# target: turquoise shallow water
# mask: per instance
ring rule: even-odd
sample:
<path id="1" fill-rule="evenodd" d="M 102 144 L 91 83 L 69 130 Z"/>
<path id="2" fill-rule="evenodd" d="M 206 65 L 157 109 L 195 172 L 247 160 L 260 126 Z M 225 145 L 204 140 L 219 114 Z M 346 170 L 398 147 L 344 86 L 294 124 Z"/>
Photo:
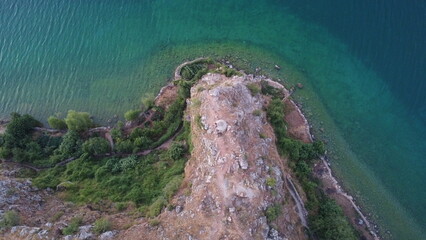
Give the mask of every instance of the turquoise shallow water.
<path id="1" fill-rule="evenodd" d="M 327 140 L 333 157 L 332 162 L 337 175 L 344 180 L 345 186 L 358 196 L 364 207 L 373 211 L 375 218 L 384 230 L 390 230 L 394 239 L 425 239 L 426 192 L 424 188 L 426 184 L 426 142 L 425 75 L 425 3 L 413 0 L 409 5 L 399 1 L 339 1 L 335 0 L 307 1 L 225 1 L 136 1 L 105 0 L 101 1 L 67 0 L 31 0 L 25 1 L 3 0 L 0 4 L 0 116 L 6 116 L 11 111 L 28 112 L 42 119 L 52 114 L 73 109 L 91 112 L 99 121 L 104 122 L 112 116 L 138 106 L 139 100 L 144 93 L 157 91 L 171 75 L 174 67 L 183 60 L 201 55 L 240 56 L 240 61 L 251 67 L 270 68 L 273 76 L 283 79 L 289 84 L 294 84 L 296 71 L 305 76 L 297 79 L 306 85 L 306 89 L 297 94 L 296 98 L 305 104 L 304 110 L 317 128 L 324 127 L 327 132 L 322 137 Z M 272 70 L 275 63 L 288 64 L 294 67 L 277 72 Z"/>

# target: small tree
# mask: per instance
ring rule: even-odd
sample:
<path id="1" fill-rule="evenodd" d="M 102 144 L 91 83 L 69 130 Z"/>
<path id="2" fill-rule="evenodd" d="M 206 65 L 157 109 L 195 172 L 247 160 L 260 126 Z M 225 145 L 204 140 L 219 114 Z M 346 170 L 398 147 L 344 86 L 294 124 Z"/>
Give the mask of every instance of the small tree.
<path id="1" fill-rule="evenodd" d="M 67 129 L 67 125 L 64 120 L 57 118 L 59 117 L 54 116 L 50 116 L 48 119 L 48 123 L 51 128 L 62 130 Z"/>
<path id="2" fill-rule="evenodd" d="M 80 153 L 80 149 L 82 142 L 77 132 L 72 130 L 70 130 L 65 134 L 61 143 L 58 149 L 60 155 L 61 154 L 63 157 L 68 158 L 66 157 L 76 156 Z"/>
<path id="3" fill-rule="evenodd" d="M 93 123 L 88 112 L 78 112 L 73 110 L 69 110 L 67 116 L 64 120 L 68 128 L 68 129 L 73 130 L 79 132 L 85 131 L 86 130 L 93 126 Z"/>
<path id="4" fill-rule="evenodd" d="M 154 96 L 152 95 L 154 94 L 145 94 L 145 96 L 141 98 L 141 102 L 145 109 L 148 109 L 154 106 L 155 100 Z"/>
<path id="5" fill-rule="evenodd" d="M 108 141 L 103 138 L 99 137 L 94 137 L 96 138 L 90 138 L 89 140 L 85 141 L 82 147 L 83 151 L 91 155 L 101 155 L 109 152 L 110 151 L 110 147 Z"/>
<path id="6" fill-rule="evenodd" d="M 140 110 L 131 110 L 127 111 L 124 115 L 125 119 L 128 121 L 132 121 L 136 120 L 141 112 Z"/>

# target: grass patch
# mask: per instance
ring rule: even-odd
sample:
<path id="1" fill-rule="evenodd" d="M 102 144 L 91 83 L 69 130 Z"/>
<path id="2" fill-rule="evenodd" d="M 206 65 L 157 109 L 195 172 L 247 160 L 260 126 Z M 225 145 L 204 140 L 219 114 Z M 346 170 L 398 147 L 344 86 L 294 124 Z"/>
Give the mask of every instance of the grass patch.
<path id="1" fill-rule="evenodd" d="M 61 211 L 56 213 L 50 218 L 50 221 L 54 223 L 55 222 L 59 220 L 64 214 L 65 213 Z"/>
<path id="2" fill-rule="evenodd" d="M 192 102 L 192 106 L 196 107 L 196 108 L 201 106 L 201 101 L 198 99 L 194 99 Z"/>
<path id="3" fill-rule="evenodd" d="M 200 129 L 204 129 L 204 126 L 202 122 L 202 118 L 201 115 L 197 115 L 195 118 L 195 121 L 197 125 Z"/>
<path id="4" fill-rule="evenodd" d="M 94 224 L 93 231 L 98 234 L 100 234 L 109 231 L 111 228 L 111 224 L 109 220 L 104 218 L 102 218 L 97 220 L 96 220 Z"/>
<path id="5" fill-rule="evenodd" d="M 11 211 L 7 211 L 4 213 L 3 220 L 0 221 L 0 229 L 8 228 L 19 225 L 20 223 L 20 218 L 16 211 L 12 210 Z"/>
<path id="6" fill-rule="evenodd" d="M 63 235 L 70 235 L 74 234 L 79 231 L 78 230 L 80 226 L 82 223 L 82 218 L 80 217 L 76 217 L 72 219 L 71 220 L 67 227 L 65 227 L 62 231 Z"/>
<path id="7" fill-rule="evenodd" d="M 250 83 L 245 86 L 250 90 L 250 91 L 252 95 L 253 96 L 254 96 L 260 93 L 261 90 L 259 86 L 255 83 Z"/>
<path id="8" fill-rule="evenodd" d="M 255 110 L 251 113 L 255 116 L 261 116 L 262 112 L 262 110 L 258 109 L 256 110 Z"/>

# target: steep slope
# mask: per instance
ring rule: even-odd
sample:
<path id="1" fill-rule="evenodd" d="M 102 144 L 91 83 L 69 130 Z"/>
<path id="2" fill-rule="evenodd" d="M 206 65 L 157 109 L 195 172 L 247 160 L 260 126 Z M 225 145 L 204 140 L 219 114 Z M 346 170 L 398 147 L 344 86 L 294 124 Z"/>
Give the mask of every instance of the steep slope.
<path id="1" fill-rule="evenodd" d="M 165 210 L 154 224 L 142 222 L 122 233 L 117 237 L 124 239 L 268 239 L 307 239 L 303 228 L 306 224 L 304 208 L 299 195 L 290 180 L 285 165 L 285 159 L 281 159 L 276 148 L 273 130 L 267 121 L 263 107 L 269 99 L 258 93 L 261 79 L 248 75 L 228 77 L 220 74 L 208 73 L 191 90 L 191 98 L 188 102 L 187 119 L 191 121 L 193 149 L 192 156 L 185 169 L 185 187 L 172 199 L 173 210 Z"/>

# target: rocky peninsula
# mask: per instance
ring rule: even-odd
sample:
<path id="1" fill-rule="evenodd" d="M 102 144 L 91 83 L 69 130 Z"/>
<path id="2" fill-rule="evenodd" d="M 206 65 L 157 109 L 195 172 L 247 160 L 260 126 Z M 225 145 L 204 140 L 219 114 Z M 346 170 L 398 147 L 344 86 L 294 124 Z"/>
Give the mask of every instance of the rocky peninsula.
<path id="1" fill-rule="evenodd" d="M 368 222 L 350 196 L 343 192 L 332 175 L 324 156 L 324 147 L 320 141 L 314 141 L 307 121 L 302 112 L 291 98 L 291 93 L 281 84 L 265 77 L 237 71 L 223 63 L 201 58 L 180 65 L 175 72 L 174 81 L 164 87 L 150 105 L 120 126 L 85 129 L 78 133 L 81 148 L 66 158 L 61 147 L 70 130 L 52 131 L 42 128 L 30 131 L 31 139 L 44 136 L 61 138 L 61 142 L 49 158 L 53 164 L 42 166 L 38 162 L 14 161 L 17 153 L 13 152 L 13 158 L 3 160 L 0 181 L 0 218 L 5 224 L 8 214 L 16 214 L 20 222 L 3 226 L 0 238 L 9 239 L 273 239 L 378 239 Z M 113 190 L 127 183 L 129 187 L 122 190 Z M 8 134 L 7 126 L 0 133 L 3 137 Z M 2 152 L 7 145 L 2 143 Z"/>

